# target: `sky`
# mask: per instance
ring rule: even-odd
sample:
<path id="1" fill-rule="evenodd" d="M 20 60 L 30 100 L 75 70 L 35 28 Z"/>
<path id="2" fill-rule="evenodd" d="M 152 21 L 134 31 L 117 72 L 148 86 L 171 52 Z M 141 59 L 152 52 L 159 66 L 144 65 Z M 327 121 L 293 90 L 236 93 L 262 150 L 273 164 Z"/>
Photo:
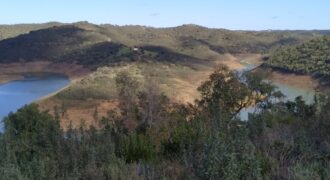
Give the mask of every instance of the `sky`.
<path id="1" fill-rule="evenodd" d="M 213 28 L 223 28 L 235 30 L 249 30 L 288 29 L 292 30 L 297 29 L 330 29 L 330 0 L 2 0 L 0 7 L 0 24 L 39 23 L 54 21 L 68 23 L 80 21 L 86 21 L 97 24 L 134 25 L 143 25 L 157 27 L 171 27 L 186 24 L 195 24 Z"/>

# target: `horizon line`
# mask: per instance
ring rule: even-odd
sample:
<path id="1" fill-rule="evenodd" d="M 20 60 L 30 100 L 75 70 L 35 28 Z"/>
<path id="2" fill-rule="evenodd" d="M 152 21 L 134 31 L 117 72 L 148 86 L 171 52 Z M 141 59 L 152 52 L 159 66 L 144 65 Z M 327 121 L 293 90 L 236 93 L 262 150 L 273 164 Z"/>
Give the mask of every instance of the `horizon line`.
<path id="1" fill-rule="evenodd" d="M 66 22 L 56 21 L 36 22 L 32 22 L 12 23 L 3 23 L 5 24 L 0 23 L 0 26 L 6 26 L 25 25 L 32 25 L 49 24 L 56 23 L 66 25 L 82 23 L 85 23 L 100 26 L 109 25 L 122 27 L 129 26 L 137 26 L 149 28 L 160 29 L 175 28 L 183 26 L 193 26 L 205 28 L 210 29 L 226 30 L 235 31 L 329 31 L 330 27 L 327 29 L 309 28 L 311 29 L 290 29 L 292 28 L 284 29 L 236 29 L 232 28 L 214 27 L 209 27 L 207 26 L 194 23 L 185 23 L 172 26 L 154 26 L 150 25 L 134 24 L 122 24 L 102 23 L 95 23 L 87 21 L 81 20 L 83 21 Z"/>

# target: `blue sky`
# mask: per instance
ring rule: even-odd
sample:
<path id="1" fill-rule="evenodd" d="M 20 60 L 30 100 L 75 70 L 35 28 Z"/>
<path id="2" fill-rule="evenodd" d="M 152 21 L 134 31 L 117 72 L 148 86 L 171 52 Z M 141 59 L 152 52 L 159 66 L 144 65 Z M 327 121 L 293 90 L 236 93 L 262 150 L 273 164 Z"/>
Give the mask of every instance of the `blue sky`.
<path id="1" fill-rule="evenodd" d="M 166 27 L 192 23 L 209 27 L 232 29 L 251 30 L 276 29 L 330 29 L 330 0 L 51 0 L 2 0 L 0 8 L 0 24 L 35 23 L 54 21 L 66 22 L 87 21 L 98 24 L 110 24 L 125 25 L 129 24 L 159 27 Z"/>

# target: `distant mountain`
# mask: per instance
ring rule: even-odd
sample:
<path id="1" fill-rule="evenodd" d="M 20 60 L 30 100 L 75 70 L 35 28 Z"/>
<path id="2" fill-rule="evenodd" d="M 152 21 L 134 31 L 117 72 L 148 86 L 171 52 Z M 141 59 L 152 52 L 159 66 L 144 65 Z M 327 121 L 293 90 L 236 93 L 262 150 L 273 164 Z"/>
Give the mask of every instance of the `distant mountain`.
<path id="1" fill-rule="evenodd" d="M 24 25 L 0 26 L 0 32 L 7 32 L 2 34 L 2 39 L 0 42 L 0 62 L 4 63 L 24 61 L 49 60 L 47 61 L 76 63 L 95 67 L 125 60 L 135 60 L 144 59 L 155 60 L 176 61 L 180 62 L 192 60 L 211 60 L 218 59 L 224 53 L 267 53 L 272 49 L 276 49 L 283 46 L 295 45 L 308 40 L 330 33 L 330 31 L 233 31 L 222 29 L 212 29 L 195 25 L 187 25 L 171 28 L 156 28 L 140 26 L 128 26 L 96 25 L 85 22 L 80 22 L 72 24 L 51 23 L 36 25 Z M 16 31 L 9 33 L 11 29 Z"/>
<path id="2" fill-rule="evenodd" d="M 325 76 L 330 77 L 330 36 L 325 36 L 320 38 L 316 38 L 304 43 L 302 43 L 293 47 L 289 47 L 278 50 L 274 52 L 269 56 L 269 60 L 267 60 L 266 64 L 272 67 L 288 71 L 292 71 L 298 73 L 309 74 L 317 76 Z"/>

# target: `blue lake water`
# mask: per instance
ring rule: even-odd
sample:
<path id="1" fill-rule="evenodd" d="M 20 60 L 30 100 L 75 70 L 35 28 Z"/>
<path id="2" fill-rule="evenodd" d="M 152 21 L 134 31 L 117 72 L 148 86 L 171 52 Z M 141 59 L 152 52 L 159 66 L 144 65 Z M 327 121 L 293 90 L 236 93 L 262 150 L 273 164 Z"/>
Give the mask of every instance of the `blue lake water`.
<path id="1" fill-rule="evenodd" d="M 50 73 L 39 73 L 35 74 L 28 74 L 24 76 L 24 79 L 10 82 L 4 84 L 0 84 L 0 118 L 1 120 L 11 112 L 14 112 L 21 107 L 27 104 L 29 104 L 43 97 L 55 92 L 69 84 L 69 79 L 65 75 Z M 3 124 L 1 122 L 0 129 L 3 129 Z"/>

